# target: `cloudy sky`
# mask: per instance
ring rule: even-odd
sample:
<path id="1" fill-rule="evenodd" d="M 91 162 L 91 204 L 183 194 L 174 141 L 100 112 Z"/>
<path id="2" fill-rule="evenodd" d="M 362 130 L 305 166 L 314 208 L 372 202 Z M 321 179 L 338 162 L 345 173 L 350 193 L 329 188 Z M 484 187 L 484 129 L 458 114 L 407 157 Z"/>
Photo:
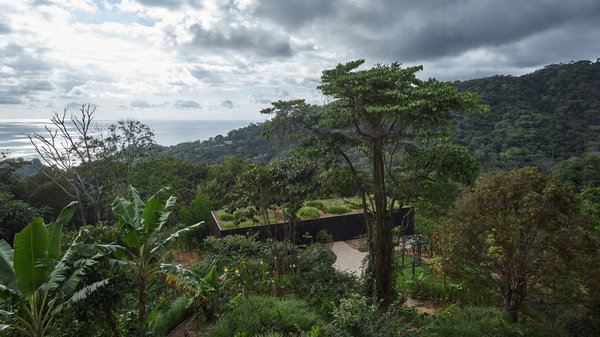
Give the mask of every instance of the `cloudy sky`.
<path id="1" fill-rule="evenodd" d="M 600 57 L 600 0 L 256 0 L 0 0 L 0 119 L 48 118 L 53 112 L 90 102 L 98 107 L 97 119 L 131 117 L 142 119 L 232 119 L 259 120 L 261 108 L 278 99 L 306 98 L 314 102 L 323 101 L 316 89 L 321 71 L 342 62 L 364 57 L 368 64 L 398 62 L 407 65 L 424 64 L 422 76 L 450 80 L 468 79 L 497 74 L 518 75 L 530 72 L 547 64 L 586 59 L 595 60 Z"/>

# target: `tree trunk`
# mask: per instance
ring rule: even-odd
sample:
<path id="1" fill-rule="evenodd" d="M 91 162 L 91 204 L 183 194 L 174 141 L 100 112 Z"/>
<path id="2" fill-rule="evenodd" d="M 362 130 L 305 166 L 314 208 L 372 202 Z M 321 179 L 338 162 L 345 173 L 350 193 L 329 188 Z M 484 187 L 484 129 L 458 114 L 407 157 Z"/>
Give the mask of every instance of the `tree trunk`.
<path id="1" fill-rule="evenodd" d="M 523 300 L 522 294 L 524 290 L 516 288 L 509 288 L 505 290 L 504 298 L 505 300 L 505 308 L 507 311 L 512 322 L 517 322 L 518 318 L 518 312 L 521 307 Z M 507 282 L 510 283 L 510 281 Z"/>
<path id="2" fill-rule="evenodd" d="M 141 326 L 145 325 L 146 317 L 146 301 L 147 297 L 146 290 L 146 279 L 145 266 L 141 266 L 139 273 L 139 305 L 138 322 Z"/>
<path id="3" fill-rule="evenodd" d="M 383 156 L 383 141 L 380 140 L 373 143 L 372 147 L 373 179 L 375 189 L 375 193 L 374 197 L 375 201 L 375 252 L 374 267 L 375 281 L 378 298 L 382 300 L 384 305 L 390 305 L 393 296 L 391 279 L 392 273 L 393 242 L 392 233 L 391 218 L 387 211 L 387 196 L 385 184 L 385 168 Z"/>

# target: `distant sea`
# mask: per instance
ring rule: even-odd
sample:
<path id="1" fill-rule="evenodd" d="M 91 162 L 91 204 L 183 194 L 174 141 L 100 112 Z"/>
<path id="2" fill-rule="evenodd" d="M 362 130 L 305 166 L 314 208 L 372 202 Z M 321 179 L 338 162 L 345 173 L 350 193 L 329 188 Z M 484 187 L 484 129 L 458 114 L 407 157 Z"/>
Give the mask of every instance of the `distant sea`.
<path id="1" fill-rule="evenodd" d="M 218 135 L 225 135 L 231 130 L 244 127 L 253 122 L 248 120 L 148 120 L 142 122 L 150 127 L 155 132 L 155 139 L 158 144 L 166 146 L 187 142 L 199 140 L 205 140 Z M 28 120 L 15 120 L 5 119 L 0 121 L 0 152 L 9 151 L 9 157 L 18 157 L 31 158 L 37 156 L 27 135 L 36 133 L 47 134 L 45 126 L 52 127 L 52 124 L 47 120 L 32 119 Z M 100 121 L 94 121 L 94 125 L 93 129 L 98 132 L 115 121 L 102 120 Z"/>

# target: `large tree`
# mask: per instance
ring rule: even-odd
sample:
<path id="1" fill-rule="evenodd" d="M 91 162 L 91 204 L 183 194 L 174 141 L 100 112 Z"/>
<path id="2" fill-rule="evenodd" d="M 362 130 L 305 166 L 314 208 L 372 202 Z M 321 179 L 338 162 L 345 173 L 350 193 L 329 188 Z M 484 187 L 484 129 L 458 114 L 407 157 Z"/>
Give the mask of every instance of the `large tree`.
<path id="1" fill-rule="evenodd" d="M 135 120 L 123 120 L 108 126 L 104 133 L 94 121 L 95 108 L 88 104 L 81 106 L 78 113 L 71 113 L 65 108 L 62 114 L 55 113 L 50 120 L 50 125 L 45 127 L 45 133 L 35 133 L 28 136 L 41 160 L 51 169 L 40 171 L 58 185 L 69 198 L 78 200 L 82 226 L 89 221 L 94 224 L 101 220 L 105 197 L 109 189 L 119 190 L 120 186 L 128 185 L 129 175 L 132 164 L 147 153 L 154 144 L 154 133 L 145 125 Z M 92 216 L 87 216 L 90 209 Z"/>
<path id="2" fill-rule="evenodd" d="M 314 153 L 335 155 L 348 167 L 355 183 L 359 188 L 364 211 L 369 214 L 371 219 L 369 263 L 366 272 L 369 280 L 373 281 L 378 297 L 388 304 L 392 297 L 392 259 L 393 255 L 392 228 L 392 212 L 398 205 L 403 206 L 407 200 L 400 193 L 402 184 L 411 183 L 397 170 L 406 154 L 406 145 L 411 144 L 415 154 L 428 145 L 447 136 L 448 120 L 452 113 L 462 111 L 484 111 L 485 107 L 480 105 L 473 94 L 460 92 L 451 84 L 431 79 L 423 81 L 417 78 L 416 74 L 422 67 L 401 68 L 400 64 L 380 65 L 364 70 L 357 70 L 365 61 L 360 60 L 343 64 L 323 72 L 319 89 L 331 100 L 323 106 L 308 105 L 303 100 L 274 102 L 272 107 L 262 112 L 275 115 L 265 126 L 267 133 L 305 135 L 304 144 L 309 144 Z M 370 177 L 364 180 L 359 173 L 361 166 L 369 167 Z"/>
<path id="3" fill-rule="evenodd" d="M 563 296 L 569 294 L 563 291 L 575 291 L 582 288 L 576 284 L 582 275 L 575 273 L 575 268 L 587 265 L 581 259 L 593 257 L 597 262 L 598 248 L 591 225 L 581 221 L 579 201 L 571 189 L 534 168 L 528 167 L 509 172 L 491 173 L 481 178 L 472 190 L 465 192 L 450 213 L 441 234 L 444 270 L 450 275 L 496 291 L 513 320 L 517 320 L 517 314 L 533 291 L 540 293 L 550 293 L 560 290 Z"/>

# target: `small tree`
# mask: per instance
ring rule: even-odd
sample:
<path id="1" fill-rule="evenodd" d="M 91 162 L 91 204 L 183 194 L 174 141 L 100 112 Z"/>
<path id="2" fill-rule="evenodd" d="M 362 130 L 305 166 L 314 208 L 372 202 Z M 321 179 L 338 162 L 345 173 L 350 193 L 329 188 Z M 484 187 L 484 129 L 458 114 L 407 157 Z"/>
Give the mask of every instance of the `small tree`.
<path id="1" fill-rule="evenodd" d="M 127 255 L 123 259 L 135 277 L 138 285 L 139 304 L 138 319 L 140 329 L 143 333 L 147 328 L 146 314 L 147 310 L 147 286 L 151 280 L 161 273 L 164 268 L 175 267 L 159 263 L 164 252 L 184 234 L 192 231 L 202 226 L 202 222 L 186 227 L 167 236 L 163 231 L 163 227 L 171 213 L 171 208 L 175 205 L 176 198 L 169 195 L 167 188 L 163 188 L 150 197 L 147 202 L 143 202 L 135 188 L 130 187 L 131 195 L 131 201 L 119 196 L 113 203 L 113 212 L 117 220 L 118 226 L 123 235 L 123 241 L 125 242 Z"/>
<path id="2" fill-rule="evenodd" d="M 43 162 L 52 169 L 41 171 L 62 189 L 69 197 L 78 201 L 82 226 L 90 220 L 93 225 L 102 219 L 103 204 L 106 194 L 106 189 L 112 188 L 118 190 L 120 186 L 127 186 L 131 167 L 136 160 L 147 154 L 154 144 L 154 134 L 145 124 L 134 120 L 122 120 L 108 126 L 105 136 L 94 121 L 95 108 L 89 104 L 80 106 L 79 113 L 67 115 L 68 110 L 65 108 L 62 114 L 54 113 L 50 120 L 52 126 L 46 126 L 46 133 L 35 133 L 29 136 L 30 141 Z M 88 208 L 92 209 L 92 216 L 88 218 Z"/>
<path id="3" fill-rule="evenodd" d="M 572 191 L 552 178 L 541 173 L 536 168 L 523 168 L 508 173 L 502 172 L 488 174 L 478 181 L 473 190 L 465 192 L 450 213 L 440 236 L 444 268 L 449 275 L 469 281 L 473 284 L 486 286 L 495 290 L 504 301 L 504 305 L 513 320 L 517 320 L 517 314 L 534 289 L 548 292 L 565 286 L 571 290 L 578 289 L 572 284 L 579 279 L 573 272 L 578 263 L 578 257 L 587 255 L 587 251 L 578 251 L 579 245 L 590 232 L 590 226 L 584 225 L 580 221 L 579 201 Z"/>

